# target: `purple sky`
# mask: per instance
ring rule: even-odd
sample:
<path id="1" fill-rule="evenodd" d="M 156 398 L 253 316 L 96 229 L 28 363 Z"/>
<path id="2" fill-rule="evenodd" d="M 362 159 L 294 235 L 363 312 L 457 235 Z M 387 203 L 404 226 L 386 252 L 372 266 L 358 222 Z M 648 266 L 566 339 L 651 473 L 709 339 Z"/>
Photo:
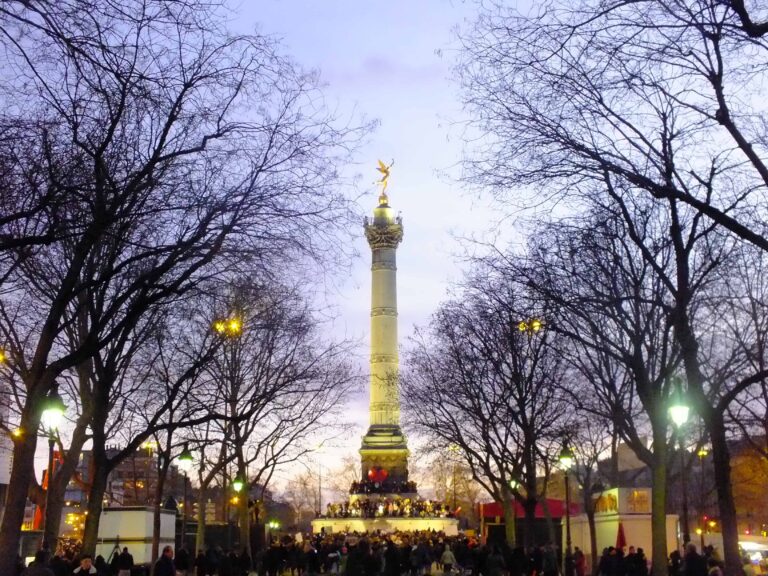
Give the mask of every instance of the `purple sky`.
<path id="1" fill-rule="evenodd" d="M 386 2 L 366 0 L 264 0 L 239 5 L 236 26 L 247 32 L 257 25 L 260 32 L 281 38 L 286 51 L 302 66 L 320 70 L 329 104 L 346 113 L 357 112 L 381 123 L 362 152 L 359 165 L 350 167 L 351 174 L 360 174 L 359 186 L 366 194 L 362 202 L 368 213 L 376 204 L 376 160 L 395 161 L 388 190 L 392 207 L 403 213 L 405 238 L 398 252 L 399 329 L 401 346 L 415 324 L 424 325 L 444 296 L 448 281 L 459 278 L 461 270 L 456 255 L 464 251 L 454 237 L 484 232 L 493 218 L 487 209 L 463 195 L 451 178 L 457 176 L 462 147 L 460 122 L 462 115 L 457 83 L 452 80 L 452 64 L 456 46 L 454 28 L 473 18 L 474 3 L 455 0 L 399 0 Z M 363 256 L 356 262 L 349 280 L 343 283 L 333 301 L 340 311 L 336 330 L 362 340 L 360 355 L 364 362 L 368 354 L 370 296 L 369 252 L 360 227 L 357 249 Z M 347 451 L 357 449 L 368 418 L 366 393 L 355 406 L 361 429 L 350 437 Z"/>

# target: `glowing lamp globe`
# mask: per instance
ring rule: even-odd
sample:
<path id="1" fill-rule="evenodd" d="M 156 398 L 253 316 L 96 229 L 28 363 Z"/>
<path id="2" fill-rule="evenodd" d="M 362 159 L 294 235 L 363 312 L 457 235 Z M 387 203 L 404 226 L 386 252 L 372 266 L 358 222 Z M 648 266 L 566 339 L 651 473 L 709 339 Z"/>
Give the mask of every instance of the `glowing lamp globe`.
<path id="1" fill-rule="evenodd" d="M 232 483 L 232 487 L 235 492 L 240 492 L 243 488 L 245 483 L 239 476 L 234 479 Z"/>
<path id="2" fill-rule="evenodd" d="M 177 458 L 178 464 L 179 469 L 186 473 L 191 469 L 193 462 L 193 455 L 189 449 L 187 444 L 185 444 L 184 448 Z"/>
<path id="3" fill-rule="evenodd" d="M 570 447 L 566 444 L 561 451 L 559 455 L 559 461 L 563 469 L 567 471 L 573 466 L 574 462 L 574 454 Z"/>
<path id="4" fill-rule="evenodd" d="M 679 428 L 687 422 L 689 414 L 689 407 L 681 402 L 677 402 L 672 405 L 668 408 L 669 415 L 671 419 L 675 426 Z"/>
<path id="5" fill-rule="evenodd" d="M 62 399 L 57 392 L 53 391 L 47 396 L 41 416 L 41 423 L 49 430 L 57 430 L 63 419 L 66 407 Z"/>

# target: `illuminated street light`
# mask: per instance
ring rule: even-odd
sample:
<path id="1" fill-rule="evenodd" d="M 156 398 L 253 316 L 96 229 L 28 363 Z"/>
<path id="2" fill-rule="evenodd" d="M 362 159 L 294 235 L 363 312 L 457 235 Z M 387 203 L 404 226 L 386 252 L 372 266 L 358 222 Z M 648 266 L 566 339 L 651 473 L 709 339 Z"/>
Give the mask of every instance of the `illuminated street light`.
<path id="1" fill-rule="evenodd" d="M 65 414 L 66 407 L 60 395 L 53 389 L 46 398 L 41 416 L 41 422 L 48 432 L 56 432 Z"/>
<path id="2" fill-rule="evenodd" d="M 245 484 L 244 480 L 239 476 L 238 476 L 233 480 L 232 485 L 232 487 L 235 492 L 238 493 L 242 490 Z"/>
<path id="3" fill-rule="evenodd" d="M 43 528 L 44 541 L 43 544 L 43 549 L 55 549 L 54 542 L 48 541 L 47 530 L 47 518 L 48 516 L 54 464 L 54 451 L 55 437 L 59 426 L 64 417 L 66 407 L 61 397 L 55 388 L 50 391 L 44 402 L 40 420 L 48 437 L 48 448 L 49 446 L 46 492 L 45 497 L 45 512 Z"/>
<path id="4" fill-rule="evenodd" d="M 683 394 L 681 379 L 676 378 L 673 383 L 674 389 L 668 411 L 670 418 L 675 426 L 679 440 L 682 493 L 682 519 L 683 541 L 684 545 L 690 542 L 690 536 L 688 514 L 688 507 L 684 455 L 684 446 L 682 428 L 688 420 L 690 409 L 686 403 Z"/>
<path id="5" fill-rule="evenodd" d="M 240 336 L 242 333 L 243 327 L 243 323 L 241 318 L 237 316 L 232 316 L 227 318 L 218 319 L 213 322 L 213 330 L 218 334 L 224 337 L 233 338 Z"/>
<path id="6" fill-rule="evenodd" d="M 183 486 L 183 501 L 182 505 L 183 509 L 182 516 L 181 543 L 184 547 L 186 538 L 187 518 L 187 475 L 192 466 L 194 458 L 192 453 L 189 449 L 186 442 L 182 451 L 177 458 L 178 466 L 184 473 Z"/>
<path id="7" fill-rule="evenodd" d="M 544 326 L 544 321 L 538 318 L 529 318 L 518 323 L 518 331 L 526 333 L 538 333 Z"/>
<path id="8" fill-rule="evenodd" d="M 565 576 L 572 576 L 573 572 L 573 563 L 571 549 L 572 543 L 571 539 L 570 518 L 570 495 L 569 478 L 568 473 L 575 461 L 574 453 L 566 441 L 559 455 L 559 460 L 564 473 L 565 488 L 566 538 L 566 547 L 564 563 L 565 563 Z"/>
<path id="9" fill-rule="evenodd" d="M 194 458 L 192 453 L 189 449 L 186 442 L 182 451 L 177 458 L 178 465 L 179 469 L 183 471 L 186 475 L 191 468 Z"/>

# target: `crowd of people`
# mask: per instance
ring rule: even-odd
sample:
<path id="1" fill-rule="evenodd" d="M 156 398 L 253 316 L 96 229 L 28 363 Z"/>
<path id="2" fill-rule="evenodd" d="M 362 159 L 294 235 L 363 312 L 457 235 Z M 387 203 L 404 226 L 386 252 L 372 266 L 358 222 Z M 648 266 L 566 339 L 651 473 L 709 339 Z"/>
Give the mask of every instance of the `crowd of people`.
<path id="1" fill-rule="evenodd" d="M 346 576 L 422 576 L 426 574 L 489 576 L 557 576 L 559 572 L 557 549 L 551 545 L 536 547 L 529 550 L 494 544 L 482 545 L 476 539 L 463 536 L 449 537 L 440 532 L 425 531 L 421 532 L 397 532 L 389 534 L 333 534 L 300 543 L 288 540 L 273 543 L 259 559 L 260 576 L 314 576 L 318 574 L 335 574 Z M 584 576 L 584 555 L 576 548 L 582 559 L 580 576 Z"/>
<path id="2" fill-rule="evenodd" d="M 451 537 L 434 531 L 364 534 L 323 534 L 312 537 L 285 537 L 274 541 L 251 560 L 247 553 L 225 552 L 219 547 L 211 547 L 193 556 L 183 547 L 175 552 L 172 547 L 166 545 L 154 567 L 154 576 L 247 576 L 253 569 L 261 576 L 316 576 L 323 574 L 346 576 L 423 576 L 429 574 L 476 576 L 558 576 L 561 567 L 557 549 L 551 544 L 525 549 L 521 547 L 513 548 L 504 544 L 481 544 L 476 539 L 463 536 Z M 77 555 L 75 550 L 60 549 L 52 556 L 40 550 L 27 569 L 20 565 L 18 574 L 25 576 L 133 576 L 134 562 L 127 548 L 117 549 L 108 562 L 102 556 Z M 669 576 L 723 576 L 722 562 L 715 549 L 709 547 L 699 554 L 694 544 L 689 543 L 683 554 L 675 550 L 670 556 Z M 649 576 L 649 563 L 642 548 L 630 546 L 626 554 L 622 548 L 611 547 L 604 549 L 598 565 L 599 576 Z M 588 568 L 585 555 L 577 546 L 569 560 L 569 572 L 575 576 L 587 576 Z M 749 559 L 745 557 L 744 576 L 756 576 Z"/>
<path id="3" fill-rule="evenodd" d="M 78 546 L 61 546 L 53 555 L 47 550 L 39 550 L 30 565 L 25 567 L 22 559 L 18 557 L 17 574 L 23 576 L 133 576 L 138 567 L 127 547 L 115 549 L 108 562 L 102 555 L 93 556 L 86 553 L 81 553 Z M 194 564 L 185 548 L 180 548 L 174 556 L 173 546 L 165 546 L 153 569 L 153 576 L 184 576 L 193 574 Z M 230 576 L 247 576 L 247 566 L 245 571 L 230 574 Z"/>
<path id="4" fill-rule="evenodd" d="M 387 479 L 381 482 L 370 480 L 358 481 L 352 482 L 350 489 L 350 494 L 374 494 L 391 493 L 395 494 L 416 493 L 417 489 L 416 483 L 412 481 L 403 481 Z"/>
<path id="5" fill-rule="evenodd" d="M 352 502 L 328 503 L 324 517 L 333 518 L 364 518 L 387 517 L 417 517 L 421 518 L 432 517 L 452 517 L 453 513 L 447 505 L 438 501 L 395 497 L 396 498 L 381 498 L 357 499 Z"/>

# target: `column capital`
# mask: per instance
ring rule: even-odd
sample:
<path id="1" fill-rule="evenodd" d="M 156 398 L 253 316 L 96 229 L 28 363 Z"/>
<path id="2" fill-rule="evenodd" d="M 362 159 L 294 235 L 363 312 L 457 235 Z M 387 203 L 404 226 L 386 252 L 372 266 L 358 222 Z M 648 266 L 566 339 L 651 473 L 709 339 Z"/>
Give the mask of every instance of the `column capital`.
<path id="1" fill-rule="evenodd" d="M 403 227 L 401 223 L 397 222 L 388 224 L 371 224 L 367 223 L 364 225 L 365 235 L 371 249 L 373 250 L 383 248 L 397 248 L 403 237 Z"/>

